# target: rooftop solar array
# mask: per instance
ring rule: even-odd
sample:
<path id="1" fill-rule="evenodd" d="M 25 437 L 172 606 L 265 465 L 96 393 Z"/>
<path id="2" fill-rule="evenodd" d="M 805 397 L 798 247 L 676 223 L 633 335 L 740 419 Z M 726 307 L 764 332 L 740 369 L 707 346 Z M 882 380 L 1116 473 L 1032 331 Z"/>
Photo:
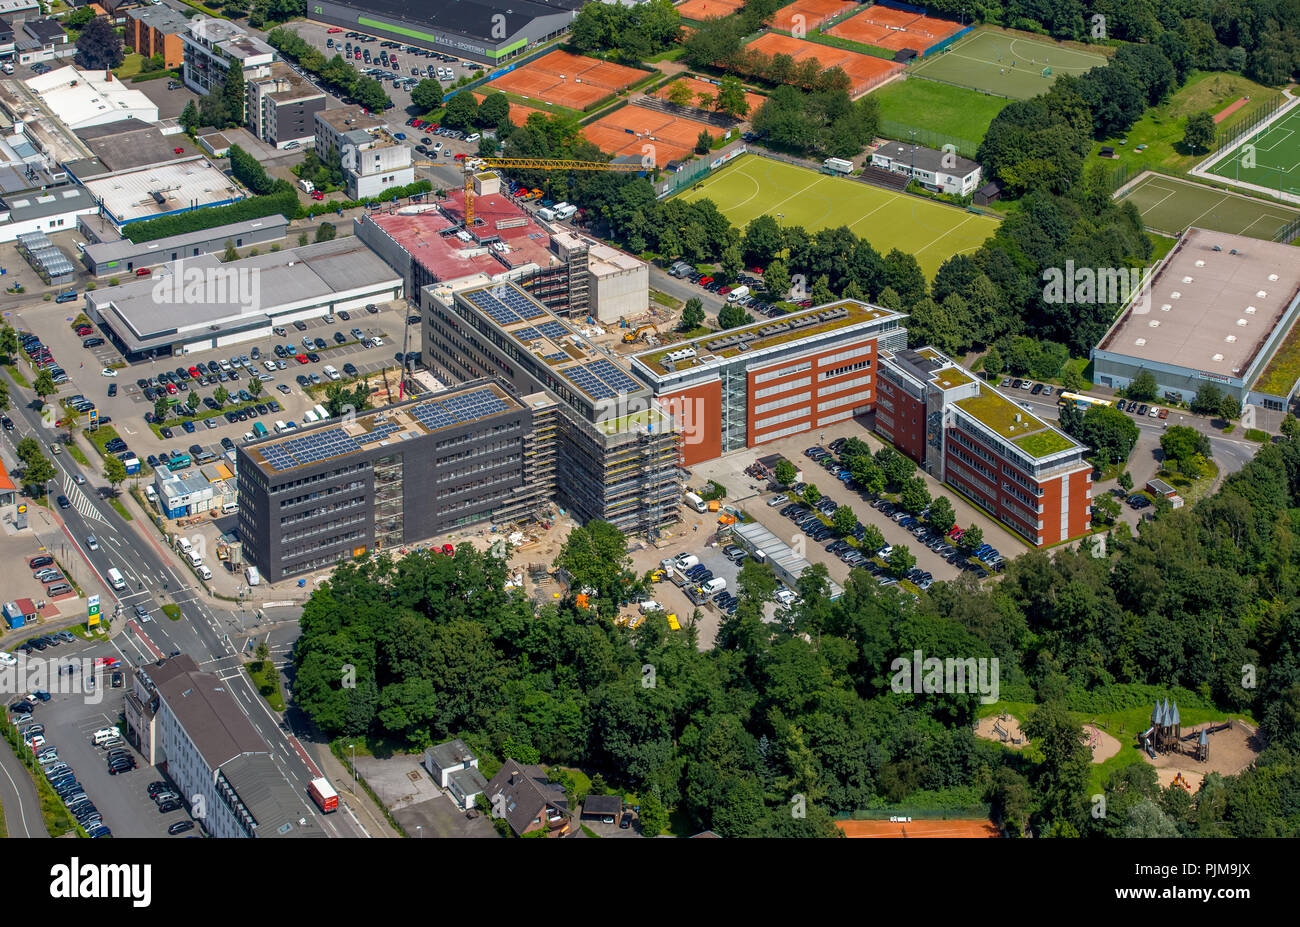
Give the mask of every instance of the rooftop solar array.
<path id="1" fill-rule="evenodd" d="M 566 337 L 570 333 L 559 322 L 553 321 L 545 321 L 536 326 L 537 330 L 550 339 L 558 341 Z"/>
<path id="2" fill-rule="evenodd" d="M 625 373 L 609 360 L 600 359 L 586 365 L 586 368 L 616 390 L 624 393 L 637 391 L 641 385 Z"/>
<path id="3" fill-rule="evenodd" d="M 581 390 L 589 396 L 597 400 L 616 397 L 616 392 L 590 372 L 586 367 L 580 366 L 564 369 L 563 374 Z"/>
<path id="4" fill-rule="evenodd" d="M 271 470 L 281 471 L 318 462 L 358 451 L 361 447 L 340 428 L 330 428 L 319 432 L 313 432 L 277 443 L 260 449 L 265 463 Z"/>
<path id="5" fill-rule="evenodd" d="M 422 402 L 408 408 L 406 412 L 429 431 L 474 421 L 486 416 L 506 411 L 510 407 L 489 388 L 483 388 L 469 393 Z"/>
<path id="6" fill-rule="evenodd" d="M 557 352 L 549 354 L 543 355 L 543 359 L 552 362 L 561 362 L 568 359 L 568 355 L 564 352 Z"/>
<path id="7" fill-rule="evenodd" d="M 362 440 L 367 443 L 371 443 L 381 440 L 402 429 L 396 422 L 386 421 L 385 422 L 374 424 L 369 433 Z"/>
<path id="8" fill-rule="evenodd" d="M 539 318 L 545 315 L 545 310 L 524 293 L 512 287 L 501 285 L 489 289 L 473 291 L 465 294 L 465 299 L 500 325 L 505 326 L 522 321 Z"/>

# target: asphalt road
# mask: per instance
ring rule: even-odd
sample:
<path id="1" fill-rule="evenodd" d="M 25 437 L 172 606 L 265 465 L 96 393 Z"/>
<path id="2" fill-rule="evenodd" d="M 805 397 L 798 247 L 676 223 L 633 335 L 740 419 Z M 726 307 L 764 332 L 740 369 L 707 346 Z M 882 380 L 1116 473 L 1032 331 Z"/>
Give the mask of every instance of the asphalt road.
<path id="1" fill-rule="evenodd" d="M 49 836 L 42 817 L 37 792 L 29 773 L 15 755 L 11 746 L 6 742 L 0 744 L 0 804 L 3 808 L 8 838 L 36 838 Z"/>
<path id="2" fill-rule="evenodd" d="M 47 545 L 60 544 L 67 548 L 65 561 L 81 561 L 96 574 L 82 585 L 87 594 L 101 593 L 105 617 L 112 617 L 114 600 L 122 613 L 113 622 L 113 643 L 125 663 L 136 666 L 179 652 L 191 655 L 204 670 L 225 679 L 239 707 L 267 743 L 273 759 L 302 801 L 304 816 L 310 816 L 329 836 L 369 836 L 348 808 L 344 814 L 320 815 L 305 793 L 305 782 L 320 774 L 319 768 L 296 737 L 286 731 L 247 678 L 231 637 L 240 638 L 252 625 L 252 616 L 219 609 L 190 587 L 187 576 L 172 568 L 161 539 L 137 519 L 138 530 L 127 524 L 110 506 L 75 483 L 76 464 L 67 453 L 52 458 L 59 475 L 55 494 L 62 492 L 74 505 L 67 510 L 54 510 L 62 522 L 62 539 L 41 539 Z M 16 404 L 9 414 L 17 427 L 3 436 L 14 448 L 23 437 L 33 434 L 47 446 L 51 439 L 32 404 Z M 100 578 L 112 567 L 120 569 L 129 587 L 116 596 Z M 162 613 L 163 604 L 175 604 L 181 607 L 182 619 L 173 622 Z M 147 622 L 133 618 L 136 605 L 145 605 L 151 616 Z M 89 550 L 86 540 L 92 534 L 98 540 L 98 550 Z M 20 391 L 11 386 L 11 393 L 17 401 Z"/>

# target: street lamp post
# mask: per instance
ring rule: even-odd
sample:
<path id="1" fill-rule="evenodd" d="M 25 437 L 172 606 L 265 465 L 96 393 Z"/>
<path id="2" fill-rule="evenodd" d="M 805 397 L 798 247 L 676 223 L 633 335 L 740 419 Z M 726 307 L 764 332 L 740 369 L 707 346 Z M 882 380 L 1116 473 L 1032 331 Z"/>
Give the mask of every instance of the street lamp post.
<path id="1" fill-rule="evenodd" d="M 349 744 L 349 747 L 352 751 L 352 774 L 353 780 L 352 791 L 355 796 L 356 790 L 356 778 L 355 755 L 355 744 Z"/>

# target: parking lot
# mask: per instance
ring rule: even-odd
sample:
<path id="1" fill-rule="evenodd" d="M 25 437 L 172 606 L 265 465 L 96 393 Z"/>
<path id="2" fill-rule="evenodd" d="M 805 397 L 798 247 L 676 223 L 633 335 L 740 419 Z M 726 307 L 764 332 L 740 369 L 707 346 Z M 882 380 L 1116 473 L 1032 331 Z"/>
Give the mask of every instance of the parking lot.
<path id="1" fill-rule="evenodd" d="M 112 727 L 126 729 L 122 720 L 123 698 L 130 678 L 125 664 L 114 670 L 102 667 L 91 669 L 95 657 L 118 658 L 117 651 L 106 642 L 78 642 L 42 652 L 31 661 L 47 660 L 56 666 L 49 672 L 60 681 L 57 687 L 51 684 L 50 699 L 39 703 L 31 715 L 31 723 L 44 725 L 44 743 L 35 751 L 39 754 L 52 748 L 57 752 L 57 762 L 66 765 L 100 814 L 104 825 L 117 837 L 166 837 L 168 826 L 190 818 L 184 808 L 162 814 L 148 794 L 148 784 L 165 778 L 157 768 L 146 765 L 140 755 L 124 739 L 111 748 L 127 750 L 137 767 L 114 775 L 109 772 L 107 761 L 109 747 L 94 745 L 94 733 Z M 75 666 L 76 672 L 59 674 L 59 667 Z M 87 673 L 93 674 L 93 685 L 83 679 Z M 118 673 L 118 686 L 114 687 L 113 672 Z"/>
<path id="2" fill-rule="evenodd" d="M 320 318 L 302 322 L 302 330 L 289 323 L 269 340 L 252 341 L 211 350 L 132 363 L 118 369 L 115 376 L 104 376 L 104 368 L 124 362 L 105 332 L 96 329 L 90 337 L 104 337 L 104 345 L 87 349 L 69 324 L 76 314 L 36 309 L 43 321 L 25 318 L 70 376 L 58 393 L 61 400 L 80 395 L 94 404 L 100 416 L 108 416 L 119 435 L 140 458 L 197 444 L 220 455 L 222 437 L 238 443 L 259 419 L 270 432 L 276 420 L 302 422 L 306 412 L 322 401 L 305 393 L 302 377 L 310 387 L 326 382 L 325 366 L 334 366 L 344 383 L 398 368 L 408 310 L 405 300 L 379 304 L 373 314 L 362 309 L 338 314 L 332 324 Z M 172 439 L 155 435 L 143 416 L 153 415 L 155 401 L 145 395 L 160 390 L 181 410 L 192 392 L 213 402 L 198 404 L 196 414 L 209 416 L 184 427 L 174 412 L 162 423 L 172 431 Z M 260 396 L 247 395 L 257 403 L 276 402 L 280 407 L 231 423 L 224 414 L 213 414 L 214 390 L 223 386 L 231 396 L 223 409 L 249 405 L 239 395 L 255 376 L 262 384 Z M 420 326 L 412 322 L 407 332 L 407 352 L 420 351 Z M 277 358 L 274 347 L 292 345 L 295 354 Z M 231 360 L 247 354 L 249 366 L 234 368 Z M 202 379 L 193 379 L 188 371 L 203 364 Z M 313 338 L 310 353 L 304 350 L 304 338 Z M 369 345 L 358 340 L 351 330 L 356 328 Z M 185 380 L 178 375 L 178 367 L 186 372 Z M 326 342 L 323 351 L 315 339 Z M 173 380 L 170 387 L 160 377 Z"/>

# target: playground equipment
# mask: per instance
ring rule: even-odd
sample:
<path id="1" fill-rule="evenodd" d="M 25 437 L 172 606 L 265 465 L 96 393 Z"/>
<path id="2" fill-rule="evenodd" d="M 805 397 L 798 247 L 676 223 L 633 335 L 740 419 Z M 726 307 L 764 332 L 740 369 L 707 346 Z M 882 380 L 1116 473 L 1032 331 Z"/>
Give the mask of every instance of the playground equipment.
<path id="1" fill-rule="evenodd" d="M 992 729 L 995 734 L 998 735 L 1000 742 L 1004 743 L 1008 741 L 1010 735 L 1006 730 L 1001 727 L 999 723 L 995 722 Z"/>
<path id="2" fill-rule="evenodd" d="M 1182 753 L 1181 745 L 1182 737 L 1180 715 L 1175 701 L 1171 707 L 1169 699 L 1165 698 L 1163 705 L 1157 701 L 1153 709 L 1149 728 L 1139 736 L 1141 747 L 1154 760 L 1157 753 Z"/>
<path id="3" fill-rule="evenodd" d="M 1175 776 L 1172 783 L 1174 785 L 1180 787 L 1189 792 L 1193 791 L 1191 785 L 1182 772 L 1178 772 Z"/>

